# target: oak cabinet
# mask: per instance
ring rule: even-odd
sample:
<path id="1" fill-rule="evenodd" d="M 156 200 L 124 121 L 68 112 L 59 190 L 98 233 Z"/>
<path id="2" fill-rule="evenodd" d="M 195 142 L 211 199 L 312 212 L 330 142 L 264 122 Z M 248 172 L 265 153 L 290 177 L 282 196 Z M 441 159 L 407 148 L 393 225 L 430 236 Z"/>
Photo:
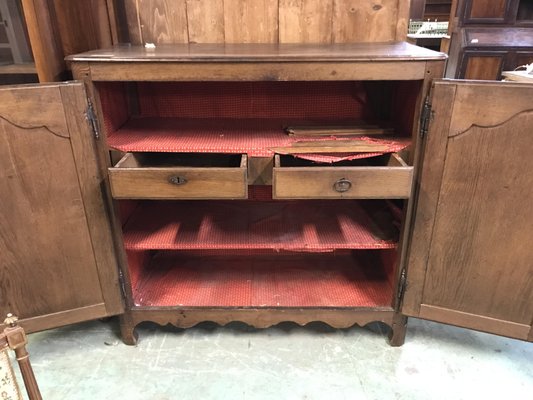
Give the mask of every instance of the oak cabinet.
<path id="1" fill-rule="evenodd" d="M 56 125 L 37 120 L 13 121 L 8 109 L 2 108 L 2 123 L 9 119 L 18 126 L 7 139 L 7 154 L 44 151 L 43 142 L 23 142 L 28 148 L 14 151 L 14 141 L 31 134 L 65 146 L 46 145 L 55 166 L 58 186 L 32 186 L 33 178 L 43 185 L 41 163 L 32 164 L 31 178 L 5 173 L 2 178 L 9 184 L 15 175 L 19 186 L 8 195 L 9 208 L 2 205 L 2 235 L 7 247 L 22 255 L 2 265 L 2 288 L 24 287 L 26 281 L 38 288 L 43 276 L 33 276 L 34 259 L 47 254 L 38 269 L 43 275 L 57 267 L 61 276 L 50 288 L 66 296 L 46 309 L 26 308 L 19 288 L 11 290 L 3 303 L 21 302 L 17 311 L 27 323 L 42 314 L 68 309 L 73 318 L 32 325 L 37 329 L 119 313 L 124 341 L 135 343 L 134 327 L 143 320 L 186 327 L 208 320 L 222 324 L 237 320 L 262 328 L 287 320 L 302 324 L 320 320 L 338 328 L 380 320 L 391 327 L 391 345 L 401 345 L 404 341 L 406 316 L 415 316 L 532 341 L 532 269 L 527 227 L 531 224 L 531 177 L 527 174 L 532 110 L 527 100 L 533 93 L 532 85 L 474 83 L 436 80 L 442 75 L 444 55 L 401 43 L 335 45 L 202 45 L 160 46 L 154 50 L 131 46 L 87 53 L 71 57 L 74 76 L 86 85 L 89 102 L 80 83 L 53 86 L 62 95 L 42 108 L 54 107 L 70 122 L 58 138 Z M 29 187 L 47 194 L 50 205 L 41 212 L 53 223 L 31 230 L 31 211 L 42 202 L 24 203 Z M 63 246 L 80 244 L 76 262 L 56 263 L 57 254 L 69 254 L 49 245 L 56 242 Z M 6 241 L 26 228 L 40 239 L 30 252 L 20 251 L 27 243 Z M 337 129 L 337 133 L 315 136 L 320 129 Z M 18 165 L 5 160 L 4 172 Z M 363 130 L 344 136 L 346 128 Z M 509 215 L 507 204 L 513 204 L 513 215 Z"/>

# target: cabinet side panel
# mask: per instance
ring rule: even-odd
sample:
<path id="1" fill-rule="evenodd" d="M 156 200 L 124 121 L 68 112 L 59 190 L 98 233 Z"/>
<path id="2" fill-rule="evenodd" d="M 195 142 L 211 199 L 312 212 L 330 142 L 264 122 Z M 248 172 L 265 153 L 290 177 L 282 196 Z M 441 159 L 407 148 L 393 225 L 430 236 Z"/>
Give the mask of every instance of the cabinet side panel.
<path id="1" fill-rule="evenodd" d="M 103 304 L 93 251 L 69 135 L 63 113 L 60 92 L 57 86 L 18 89 L 14 88 L 0 90 L 0 184 L 2 188 L 0 206 L 0 313 L 14 312 L 24 319 Z M 30 123 L 20 124 L 31 113 L 42 116 L 43 122 L 31 117 Z M 18 108 L 10 108 L 9 104 L 18 104 Z M 44 104 L 38 99 L 46 99 L 48 104 Z"/>

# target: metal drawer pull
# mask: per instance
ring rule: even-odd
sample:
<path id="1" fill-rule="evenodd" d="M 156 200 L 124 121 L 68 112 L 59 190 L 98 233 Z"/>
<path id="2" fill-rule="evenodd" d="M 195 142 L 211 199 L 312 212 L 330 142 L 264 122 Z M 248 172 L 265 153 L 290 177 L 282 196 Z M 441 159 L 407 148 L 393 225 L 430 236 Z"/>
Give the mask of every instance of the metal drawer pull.
<path id="1" fill-rule="evenodd" d="M 171 183 L 177 185 L 183 185 L 187 183 L 187 179 L 185 177 L 179 176 L 172 176 L 167 180 Z"/>
<path id="2" fill-rule="evenodd" d="M 340 193 L 346 192 L 351 189 L 352 185 L 352 184 L 349 180 L 345 178 L 341 178 L 335 182 L 333 186 L 334 190 Z"/>

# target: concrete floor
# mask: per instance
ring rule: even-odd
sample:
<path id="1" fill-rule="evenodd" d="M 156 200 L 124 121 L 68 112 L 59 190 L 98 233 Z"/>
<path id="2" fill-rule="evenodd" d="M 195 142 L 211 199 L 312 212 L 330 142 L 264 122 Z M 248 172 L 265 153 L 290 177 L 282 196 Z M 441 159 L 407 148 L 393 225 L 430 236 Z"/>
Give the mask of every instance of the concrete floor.
<path id="1" fill-rule="evenodd" d="M 342 330 L 335 330 L 318 323 L 302 327 L 287 322 L 269 329 L 257 330 L 236 322 L 224 327 L 208 323 L 186 330 L 147 324 L 139 326 L 140 341 L 137 347 L 125 346 L 117 337 L 117 320 L 104 323 L 96 321 L 30 335 L 29 348 L 34 369 L 45 400 L 108 399 L 330 399 L 533 399 L 533 344 L 434 323 L 410 319 L 407 340 L 404 346 L 397 348 L 389 347 L 385 339 L 385 331 L 379 323 L 365 328 L 354 327 Z"/>

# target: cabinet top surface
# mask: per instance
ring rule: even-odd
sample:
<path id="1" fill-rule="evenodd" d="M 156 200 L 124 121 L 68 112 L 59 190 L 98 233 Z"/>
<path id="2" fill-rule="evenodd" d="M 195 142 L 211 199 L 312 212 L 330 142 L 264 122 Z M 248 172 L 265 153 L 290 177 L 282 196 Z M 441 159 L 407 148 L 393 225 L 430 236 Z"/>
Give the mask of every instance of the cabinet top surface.
<path id="1" fill-rule="evenodd" d="M 275 62 L 348 61 L 412 61 L 445 60 L 446 54 L 415 46 L 405 42 L 393 42 L 391 43 L 372 43 L 324 44 L 186 44 L 158 45 L 154 48 L 146 48 L 142 46 L 122 45 L 107 49 L 91 51 L 67 57 L 68 61 L 102 62 Z"/>

